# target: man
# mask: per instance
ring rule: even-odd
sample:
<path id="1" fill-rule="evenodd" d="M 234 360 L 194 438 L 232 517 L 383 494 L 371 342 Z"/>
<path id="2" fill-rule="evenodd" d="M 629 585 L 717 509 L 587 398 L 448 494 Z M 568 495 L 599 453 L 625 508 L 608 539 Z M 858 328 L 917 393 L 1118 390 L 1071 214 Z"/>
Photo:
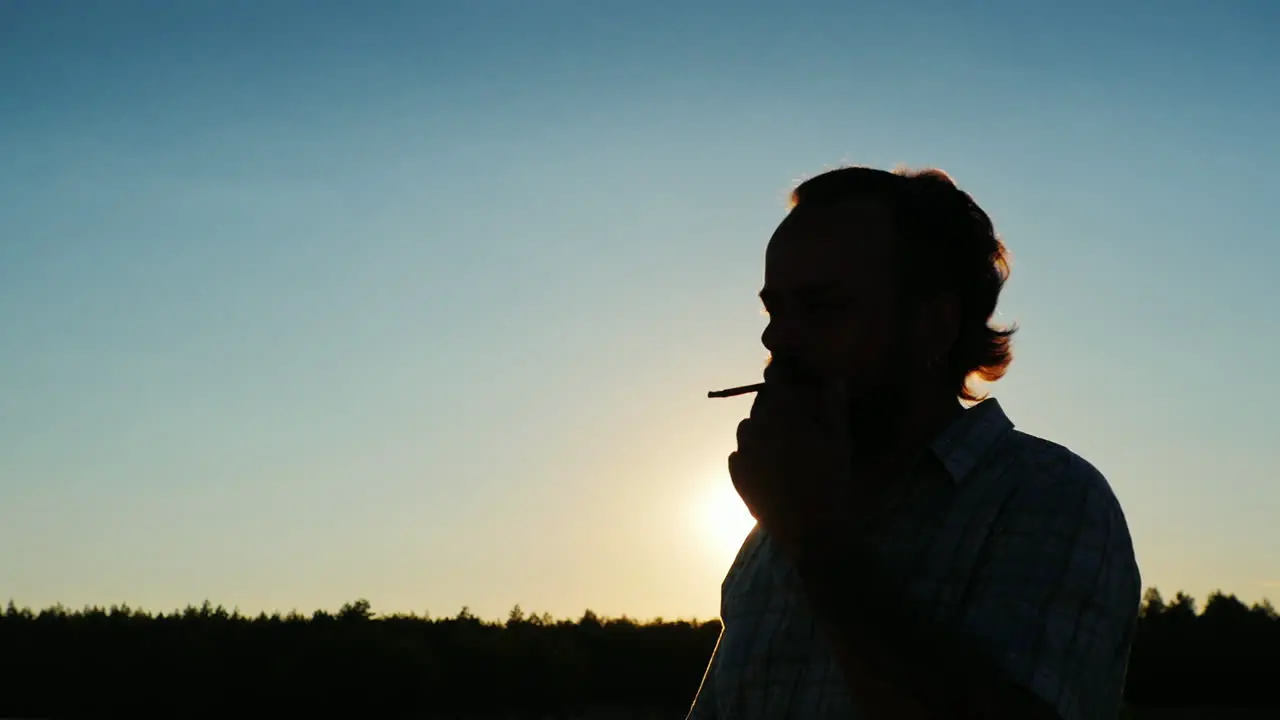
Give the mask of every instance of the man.
<path id="1" fill-rule="evenodd" d="M 1007 256 L 988 216 L 940 170 L 892 173 L 857 167 L 835 170 L 808 180 L 794 191 L 792 209 L 768 242 L 762 298 L 770 319 L 762 339 L 772 358 L 749 418 L 738 427 L 738 449 L 728 458 L 733 482 L 757 521 L 721 586 L 723 632 L 690 713 L 690 720 L 776 718 L 1114 718 L 1118 713 L 1140 598 L 1140 579 L 1124 515 L 1104 477 L 1083 459 L 1059 445 L 1017 431 L 995 400 L 979 401 L 972 380 L 998 381 L 1011 360 L 1011 330 L 989 324 L 1008 271 Z"/>

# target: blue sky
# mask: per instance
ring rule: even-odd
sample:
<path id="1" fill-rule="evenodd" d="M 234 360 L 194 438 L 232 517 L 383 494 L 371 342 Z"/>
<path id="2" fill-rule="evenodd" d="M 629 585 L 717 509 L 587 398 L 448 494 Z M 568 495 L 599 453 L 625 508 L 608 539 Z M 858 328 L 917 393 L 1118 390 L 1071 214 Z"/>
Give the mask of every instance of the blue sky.
<path id="1" fill-rule="evenodd" d="M 1250 600 L 1280 593 L 1276 358 L 1280 351 L 1275 167 L 1280 163 L 1280 6 L 1266 1 L 1078 3 L 1049 12 L 1034 3 L 884 3 L 314 2 L 9 2 L 0 2 L 0 594 L 30 605 L 128 602 L 161 611 L 206 599 L 247 610 L 331 607 L 363 595 L 378 609 L 502 615 L 514 602 L 536 611 L 710 617 L 743 523 L 722 463 L 748 399 L 708 402 L 705 390 L 757 379 L 764 357 L 758 300 L 764 245 L 796 180 L 842 163 L 936 165 L 948 170 L 992 214 L 1015 257 L 1001 313 L 1022 325 L 1011 375 L 992 389 L 1021 428 L 1075 448 L 1106 473 L 1127 511 L 1146 584 L 1201 595 L 1220 587 Z"/>

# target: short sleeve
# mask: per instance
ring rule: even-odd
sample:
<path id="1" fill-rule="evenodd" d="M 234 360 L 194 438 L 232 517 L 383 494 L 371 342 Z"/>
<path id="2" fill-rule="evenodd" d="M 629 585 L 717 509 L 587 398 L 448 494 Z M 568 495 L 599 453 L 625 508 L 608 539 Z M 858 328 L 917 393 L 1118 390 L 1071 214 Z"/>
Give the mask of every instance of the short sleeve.
<path id="1" fill-rule="evenodd" d="M 1126 669 L 1140 602 L 1140 578 L 1127 525 L 1117 501 L 1102 475 L 1085 461 L 1058 447 L 1059 455 L 1032 466 L 994 528 L 971 586 L 972 596 L 966 606 L 964 629 L 1009 681 L 1030 691 L 1066 720 L 1116 717 L 1122 701 Z"/>

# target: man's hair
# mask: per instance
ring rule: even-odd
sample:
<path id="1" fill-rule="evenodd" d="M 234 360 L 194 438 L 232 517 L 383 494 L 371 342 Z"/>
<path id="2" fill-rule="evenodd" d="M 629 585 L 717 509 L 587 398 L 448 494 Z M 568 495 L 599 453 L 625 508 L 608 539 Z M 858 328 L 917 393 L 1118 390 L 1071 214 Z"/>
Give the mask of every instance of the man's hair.
<path id="1" fill-rule="evenodd" d="M 969 384 L 974 376 L 990 383 L 1002 378 L 1013 359 L 1011 341 L 1017 326 L 1000 327 L 990 323 L 1001 290 L 1009 275 L 1009 256 L 988 215 L 942 170 L 930 168 L 914 171 L 902 167 L 892 172 L 865 167 L 845 167 L 818 175 L 800 184 L 791 194 L 792 208 L 833 205 L 869 197 L 886 203 L 893 220 L 901 285 L 905 298 L 917 300 L 952 292 L 959 301 L 959 323 L 957 339 L 941 366 L 946 379 L 953 383 L 958 397 L 969 402 L 982 399 Z"/>

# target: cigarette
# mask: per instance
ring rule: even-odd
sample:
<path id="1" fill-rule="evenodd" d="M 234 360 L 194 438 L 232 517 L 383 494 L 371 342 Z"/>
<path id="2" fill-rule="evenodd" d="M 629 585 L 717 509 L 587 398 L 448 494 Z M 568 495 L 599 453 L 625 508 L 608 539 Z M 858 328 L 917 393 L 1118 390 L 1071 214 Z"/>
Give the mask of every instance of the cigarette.
<path id="1" fill-rule="evenodd" d="M 726 398 L 756 392 L 762 390 L 765 386 L 764 382 L 755 384 L 708 392 L 708 398 Z"/>

